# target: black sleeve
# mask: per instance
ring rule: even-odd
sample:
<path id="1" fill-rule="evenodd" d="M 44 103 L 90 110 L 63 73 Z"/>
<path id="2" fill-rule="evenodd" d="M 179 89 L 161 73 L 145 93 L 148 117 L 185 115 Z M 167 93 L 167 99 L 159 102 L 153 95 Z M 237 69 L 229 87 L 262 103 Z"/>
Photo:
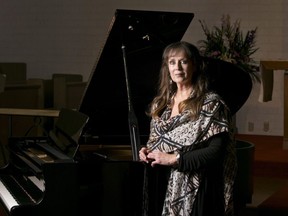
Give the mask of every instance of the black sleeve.
<path id="1" fill-rule="evenodd" d="M 182 172 L 196 170 L 215 163 L 222 161 L 225 152 L 227 141 L 228 143 L 229 136 L 228 132 L 223 132 L 213 136 L 206 141 L 205 142 L 207 143 L 202 143 L 205 147 L 181 153 L 180 154 L 179 162 L 178 166 L 178 170 Z"/>

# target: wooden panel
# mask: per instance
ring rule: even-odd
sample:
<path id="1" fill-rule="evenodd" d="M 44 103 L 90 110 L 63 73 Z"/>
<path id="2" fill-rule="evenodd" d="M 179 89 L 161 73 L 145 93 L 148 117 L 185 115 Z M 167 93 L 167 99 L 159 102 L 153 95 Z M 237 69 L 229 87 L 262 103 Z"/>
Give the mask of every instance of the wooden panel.
<path id="1" fill-rule="evenodd" d="M 288 149 L 288 72 L 286 71 L 284 75 L 284 142 L 283 147 L 284 149 Z"/>
<path id="2" fill-rule="evenodd" d="M 72 74 L 53 74 L 53 108 L 57 109 L 66 108 L 77 109 L 79 106 L 82 99 L 83 94 L 85 90 L 87 83 L 82 81 L 82 75 Z"/>
<path id="3" fill-rule="evenodd" d="M 27 68 L 26 63 L 10 62 L 12 63 L 0 63 L 0 73 L 6 75 L 6 82 L 9 83 L 25 82 L 26 80 L 26 74 Z"/>
<path id="4" fill-rule="evenodd" d="M 260 62 L 261 78 L 262 79 L 261 83 L 259 99 L 260 102 L 264 102 L 271 101 L 272 99 L 273 85 L 274 79 L 273 81 L 273 76 L 274 70 L 286 70 L 284 77 L 284 107 L 284 123 L 283 127 L 284 131 L 283 136 L 283 149 L 288 149 L 288 96 L 288 77 L 287 73 L 288 67 L 288 61 L 286 60 L 269 60 L 265 61 L 261 60 Z"/>
<path id="5" fill-rule="evenodd" d="M 87 83 L 85 82 L 76 82 L 72 83 L 67 83 L 66 90 L 66 103 L 67 108 L 76 109 L 78 109 L 80 105 L 83 95 L 84 94 Z"/>
<path id="6" fill-rule="evenodd" d="M 0 108 L 8 108 L 31 109 L 44 109 L 44 89 L 42 80 L 27 80 L 21 84 L 19 83 L 6 83 L 4 91 L 0 95 Z M 10 123 L 11 123 L 14 129 L 11 129 L 13 136 L 25 136 L 26 132 L 34 125 L 36 121 L 40 120 L 30 116 L 15 116 L 9 121 L 9 116 L 0 116 L 0 126 L 1 130 L 0 135 L 0 140 L 3 144 L 7 144 L 8 142 Z M 31 136 L 42 135 L 44 131 L 39 127 L 34 127 L 30 134 Z M 46 119 L 42 119 L 41 125 L 46 123 Z"/>
<path id="7" fill-rule="evenodd" d="M 4 74 L 0 73 L 0 94 L 4 91 L 6 80 L 6 74 Z"/>

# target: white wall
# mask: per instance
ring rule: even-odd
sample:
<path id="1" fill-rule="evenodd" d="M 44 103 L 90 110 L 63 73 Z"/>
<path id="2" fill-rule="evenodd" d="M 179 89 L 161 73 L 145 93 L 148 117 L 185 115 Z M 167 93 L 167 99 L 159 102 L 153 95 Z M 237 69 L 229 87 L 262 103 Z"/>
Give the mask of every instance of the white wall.
<path id="1" fill-rule="evenodd" d="M 16 0 L 0 0 L 0 62 L 27 62 L 27 78 L 39 78 L 50 79 L 53 73 L 81 73 L 86 81 L 89 77 L 93 65 L 97 58 L 99 50 L 103 44 L 107 30 L 114 12 L 116 8 L 123 9 L 156 10 L 190 12 L 195 13 L 195 17 L 185 35 L 183 39 L 195 43 L 204 37 L 198 19 L 205 20 L 208 26 L 219 25 L 222 14 L 230 14 L 232 20 L 240 19 L 243 32 L 258 26 L 257 45 L 260 49 L 255 55 L 255 60 L 268 59 L 288 58 L 288 33 L 287 26 L 288 2 L 284 0 L 203 0 L 199 1 L 193 0 L 148 0 L 144 1 L 114 0 L 51 0 L 47 1 L 31 0 L 22 1 Z M 279 71 L 275 76 L 273 98 L 272 102 L 262 103 L 258 102 L 259 84 L 255 85 L 248 101 L 237 114 L 237 125 L 239 133 L 274 135 L 283 135 L 283 71 Z M 263 131 L 263 125 L 268 122 L 269 126 L 269 131 Z M 255 125 L 253 131 L 248 131 L 248 123 Z"/>

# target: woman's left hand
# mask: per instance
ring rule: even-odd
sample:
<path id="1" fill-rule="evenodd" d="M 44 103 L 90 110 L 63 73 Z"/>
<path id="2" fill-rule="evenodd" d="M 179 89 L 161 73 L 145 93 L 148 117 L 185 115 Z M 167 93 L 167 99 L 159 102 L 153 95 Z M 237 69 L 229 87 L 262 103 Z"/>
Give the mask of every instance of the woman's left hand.
<path id="1" fill-rule="evenodd" d="M 166 153 L 162 152 L 157 150 L 158 151 L 153 151 L 149 153 L 148 152 L 147 158 L 152 161 L 151 164 L 152 168 L 153 167 L 158 164 L 160 165 L 173 166 L 176 164 L 177 164 L 176 154 Z"/>

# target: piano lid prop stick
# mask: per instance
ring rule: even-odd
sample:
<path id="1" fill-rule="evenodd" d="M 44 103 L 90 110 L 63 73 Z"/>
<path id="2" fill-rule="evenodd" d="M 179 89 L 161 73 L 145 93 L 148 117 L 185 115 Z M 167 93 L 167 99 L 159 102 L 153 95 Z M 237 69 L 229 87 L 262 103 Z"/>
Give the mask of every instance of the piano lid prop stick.
<path id="1" fill-rule="evenodd" d="M 131 98 L 129 82 L 127 67 L 126 54 L 126 49 L 124 45 L 122 45 L 122 49 L 124 65 L 124 69 L 126 82 L 127 93 L 128 101 L 128 119 L 130 135 L 131 142 L 132 148 L 132 152 L 133 160 L 135 161 L 139 161 L 139 153 L 138 153 L 140 146 L 140 141 L 138 125 L 138 121 L 133 108 Z"/>

